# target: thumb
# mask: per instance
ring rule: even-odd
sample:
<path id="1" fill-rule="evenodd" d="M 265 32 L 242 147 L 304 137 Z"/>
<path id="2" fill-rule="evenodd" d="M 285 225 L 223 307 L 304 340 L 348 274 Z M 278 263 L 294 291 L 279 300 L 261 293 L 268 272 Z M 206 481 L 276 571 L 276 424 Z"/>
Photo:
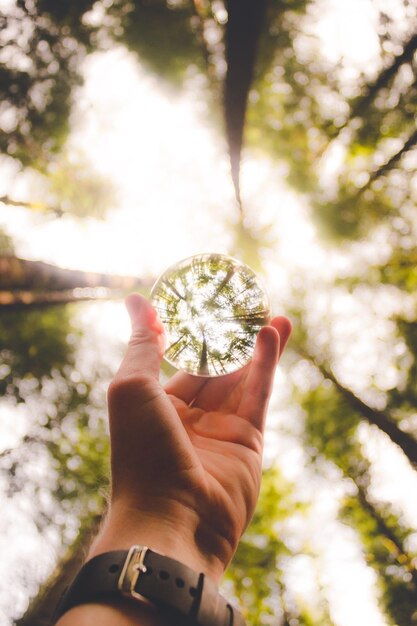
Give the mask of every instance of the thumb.
<path id="1" fill-rule="evenodd" d="M 143 297 L 137 294 L 131 294 L 126 299 L 125 304 L 131 320 L 132 332 L 126 354 L 119 369 L 117 377 L 129 377 L 133 375 L 147 375 L 159 380 L 160 363 L 164 352 L 165 344 L 164 331 L 161 323 L 158 318 L 155 310 L 149 302 Z"/>

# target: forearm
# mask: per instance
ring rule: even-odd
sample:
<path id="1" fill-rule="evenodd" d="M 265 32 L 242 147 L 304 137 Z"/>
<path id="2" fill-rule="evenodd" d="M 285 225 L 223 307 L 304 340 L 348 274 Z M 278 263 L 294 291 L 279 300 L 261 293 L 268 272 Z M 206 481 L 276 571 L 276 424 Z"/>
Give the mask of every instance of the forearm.
<path id="1" fill-rule="evenodd" d="M 120 603 L 111 605 L 97 604 L 84 604 L 74 608 L 69 611 L 57 622 L 57 626 L 91 626 L 95 625 L 100 626 L 173 626 L 170 622 L 158 612 L 156 608 L 143 605 L 134 605 L 125 600 Z"/>

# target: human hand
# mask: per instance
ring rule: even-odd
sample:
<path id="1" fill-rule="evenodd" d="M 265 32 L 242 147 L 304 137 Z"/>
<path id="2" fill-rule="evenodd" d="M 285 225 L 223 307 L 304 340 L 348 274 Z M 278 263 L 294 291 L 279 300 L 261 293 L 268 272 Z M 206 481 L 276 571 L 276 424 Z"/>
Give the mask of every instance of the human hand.
<path id="1" fill-rule="evenodd" d="M 273 382 L 275 367 L 288 339 L 291 329 L 290 321 L 283 317 L 276 318 L 259 332 L 252 361 L 239 371 L 219 378 L 200 378 L 179 371 L 163 388 L 159 382 L 160 365 L 164 349 L 163 329 L 152 306 L 141 296 L 131 295 L 126 302 L 132 324 L 132 335 L 126 355 L 109 389 L 108 395 L 112 457 L 112 489 L 110 506 L 104 526 L 91 551 L 90 556 L 109 550 L 127 548 L 134 543 L 144 544 L 207 574 L 215 580 L 219 579 L 233 556 L 240 538 L 254 511 L 260 487 L 263 441 L 266 413 Z"/>

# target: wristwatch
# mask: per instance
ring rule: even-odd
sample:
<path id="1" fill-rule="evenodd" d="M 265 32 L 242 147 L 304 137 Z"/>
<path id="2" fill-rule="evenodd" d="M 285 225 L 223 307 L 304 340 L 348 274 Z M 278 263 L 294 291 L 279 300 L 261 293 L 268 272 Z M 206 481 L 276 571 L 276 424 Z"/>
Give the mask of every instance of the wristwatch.
<path id="1" fill-rule="evenodd" d="M 176 560 L 158 553 L 145 546 L 135 545 L 128 550 L 114 551 L 101 554 L 88 561 L 80 571 L 62 598 L 56 610 L 55 620 L 59 619 L 66 611 L 80 604 L 87 603 L 110 603 L 116 599 L 126 598 L 133 602 L 144 603 L 155 606 L 168 618 L 173 626 L 245 626 L 245 622 L 240 612 L 229 603 L 218 591 L 216 584 L 203 573 L 198 573 Z"/>

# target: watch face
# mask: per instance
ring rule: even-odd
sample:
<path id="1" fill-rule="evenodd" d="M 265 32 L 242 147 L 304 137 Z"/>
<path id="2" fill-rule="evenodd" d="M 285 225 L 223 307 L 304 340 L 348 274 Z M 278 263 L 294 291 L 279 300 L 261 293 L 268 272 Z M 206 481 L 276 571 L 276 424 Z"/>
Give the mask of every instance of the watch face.
<path id="1" fill-rule="evenodd" d="M 228 256 L 217 254 L 201 254 L 178 262 L 161 275 L 153 288 L 151 297 L 165 330 L 166 344 L 165 359 L 175 367 L 194 375 L 212 377 L 228 374 L 241 368 L 251 360 L 258 330 L 270 320 L 269 300 L 256 275 L 248 266 Z"/>

